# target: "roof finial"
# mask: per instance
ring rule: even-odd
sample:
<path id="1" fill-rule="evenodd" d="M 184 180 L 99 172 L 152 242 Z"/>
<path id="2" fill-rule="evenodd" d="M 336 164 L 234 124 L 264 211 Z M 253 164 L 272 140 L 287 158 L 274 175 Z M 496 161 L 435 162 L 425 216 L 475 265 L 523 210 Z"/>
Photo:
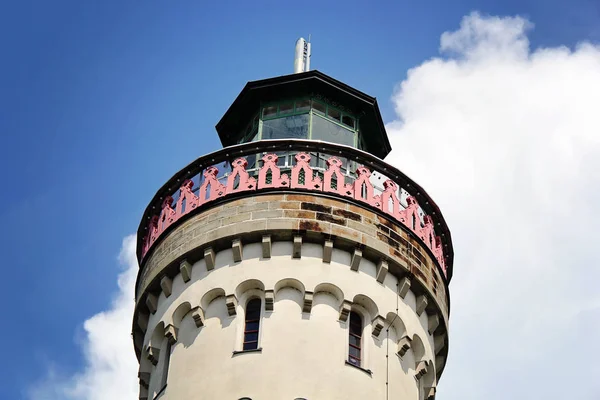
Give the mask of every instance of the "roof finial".
<path id="1" fill-rule="evenodd" d="M 309 71 L 310 67 L 311 47 L 310 38 L 310 34 L 308 42 L 302 37 L 297 40 L 295 48 L 294 73 L 298 73 L 305 72 Z"/>

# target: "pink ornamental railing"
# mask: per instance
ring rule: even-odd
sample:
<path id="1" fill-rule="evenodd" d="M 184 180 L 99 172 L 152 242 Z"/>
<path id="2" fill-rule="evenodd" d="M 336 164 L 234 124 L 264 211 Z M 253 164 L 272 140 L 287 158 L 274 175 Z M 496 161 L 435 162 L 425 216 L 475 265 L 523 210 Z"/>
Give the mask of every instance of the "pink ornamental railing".
<path id="1" fill-rule="evenodd" d="M 231 164 L 232 171 L 226 178 L 225 184 L 219 180 L 219 168 L 212 165 L 203 171 L 204 179 L 198 190 L 198 196 L 194 193 L 192 180 L 188 179 L 184 181 L 179 190 L 179 195 L 176 202 L 171 195 L 165 197 L 159 214 L 151 217 L 146 228 L 147 232 L 142 242 L 141 254 L 143 258 L 161 235 L 168 227 L 187 214 L 204 205 L 240 192 L 249 192 L 265 189 L 297 189 L 329 193 L 339 196 L 351 198 L 356 201 L 378 209 L 387 214 L 410 230 L 424 242 L 437 260 L 447 278 L 447 265 L 440 236 L 436 235 L 432 217 L 428 215 L 419 216 L 420 207 L 415 197 L 409 195 L 406 199 L 406 208 L 401 204 L 398 185 L 391 179 L 384 180 L 382 193 L 378 194 L 370 180 L 371 170 L 363 166 L 358 166 L 353 182 L 346 183 L 348 175 L 342 173 L 343 163 L 337 156 L 330 156 L 326 161 L 327 168 L 322 172 L 322 178 L 315 173 L 318 169 L 310 166 L 311 155 L 303 152 L 294 155 L 296 162 L 289 170 L 289 174 L 283 173 L 277 164 L 278 156 L 272 153 L 266 154 L 262 157 L 263 164 L 258 170 L 257 179 L 249 174 L 247 170 L 248 163 L 245 157 L 236 158 Z M 252 170 L 254 176 L 257 170 Z"/>

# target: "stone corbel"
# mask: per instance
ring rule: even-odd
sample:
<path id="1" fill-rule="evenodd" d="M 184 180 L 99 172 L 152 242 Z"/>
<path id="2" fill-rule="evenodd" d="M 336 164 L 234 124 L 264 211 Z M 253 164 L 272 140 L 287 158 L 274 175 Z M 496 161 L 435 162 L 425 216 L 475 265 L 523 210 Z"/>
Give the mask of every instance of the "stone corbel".
<path id="1" fill-rule="evenodd" d="M 352 256 L 351 263 L 351 270 L 356 271 L 358 271 L 362 257 L 362 250 L 356 248 Z"/>
<path id="2" fill-rule="evenodd" d="M 140 387 L 139 400 L 148 400 L 148 387 L 146 387 L 142 385 L 140 385 Z"/>
<path id="3" fill-rule="evenodd" d="M 425 390 L 424 400 L 433 400 L 435 399 L 436 389 L 435 387 L 426 387 Z"/>
<path id="4" fill-rule="evenodd" d="M 438 335 L 434 337 L 434 348 L 435 354 L 437 354 L 442 350 L 445 345 L 445 335 Z M 436 364 L 437 366 L 437 361 Z"/>
<path id="5" fill-rule="evenodd" d="M 405 336 L 398 341 L 397 354 L 401 357 L 405 355 L 407 351 L 411 348 L 411 344 L 412 340 L 407 336 Z"/>
<path id="6" fill-rule="evenodd" d="M 300 236 L 294 236 L 293 241 L 293 252 L 292 257 L 295 258 L 301 258 L 302 241 L 302 237 Z"/>
<path id="7" fill-rule="evenodd" d="M 381 260 L 377 266 L 376 274 L 376 278 L 377 282 L 382 283 L 383 283 L 388 272 L 388 262 L 385 260 Z"/>
<path id="8" fill-rule="evenodd" d="M 418 380 L 427 373 L 427 361 L 426 361 L 423 360 L 416 363 L 415 374 L 415 378 Z"/>
<path id="9" fill-rule="evenodd" d="M 170 324 L 165 327 L 165 336 L 170 344 L 174 346 L 177 341 L 177 333 L 178 331 L 176 327 L 175 327 L 171 324 Z"/>
<path id="10" fill-rule="evenodd" d="M 146 305 L 151 313 L 154 314 L 157 310 L 157 298 L 154 294 L 150 293 L 148 293 L 146 297 Z"/>
<path id="11" fill-rule="evenodd" d="M 265 293 L 265 310 L 268 311 L 273 311 L 274 305 L 274 291 L 272 290 L 266 290 Z"/>
<path id="12" fill-rule="evenodd" d="M 437 314 L 430 315 L 428 318 L 428 330 L 429 334 L 433 334 L 439 325 L 440 320 L 438 314 L 436 313 Z"/>
<path id="13" fill-rule="evenodd" d="M 333 242 L 330 240 L 326 240 L 323 247 L 323 262 L 325 263 L 329 263 L 331 262 L 333 246 Z"/>
<path id="14" fill-rule="evenodd" d="M 159 349 L 154 347 L 148 346 L 147 351 L 147 357 L 150 362 L 155 366 L 157 365 L 159 357 L 160 350 Z"/>
<path id="15" fill-rule="evenodd" d="M 262 238 L 262 254 L 263 258 L 271 258 L 271 236 L 269 235 L 264 235 Z"/>
<path id="16" fill-rule="evenodd" d="M 201 328 L 199 327 L 204 326 L 204 312 L 200 306 L 199 306 L 192 308 L 191 313 L 192 311 L 192 317 L 194 320 L 195 325 L 196 323 L 196 328 Z"/>
<path id="17" fill-rule="evenodd" d="M 435 359 L 436 364 L 436 368 L 441 371 L 444 367 L 446 360 L 446 358 L 442 356 L 437 356 Z"/>
<path id="18" fill-rule="evenodd" d="M 404 299 L 409 290 L 411 285 L 411 281 L 408 277 L 404 277 L 400 282 L 399 284 L 398 293 L 400 297 Z"/>
<path id="19" fill-rule="evenodd" d="M 428 304 L 428 301 L 425 295 L 420 295 L 416 300 L 416 312 L 418 316 L 420 316 L 426 308 Z"/>
<path id="20" fill-rule="evenodd" d="M 161 277 L 160 285 L 163 292 L 167 298 L 172 294 L 172 281 L 169 277 L 165 276 Z"/>
<path id="21" fill-rule="evenodd" d="M 150 380 L 150 376 L 151 376 L 150 372 L 143 372 L 139 371 L 138 374 L 139 381 L 141 386 L 145 387 L 147 389 L 149 386 Z"/>
<path id="22" fill-rule="evenodd" d="M 204 250 L 204 258 L 207 270 L 209 271 L 214 269 L 215 265 L 215 253 L 211 246 L 209 247 Z"/>
<path id="23" fill-rule="evenodd" d="M 340 311 L 339 320 L 343 322 L 347 321 L 349 314 L 351 310 L 351 305 L 352 303 L 350 301 L 344 300 L 340 308 Z"/>
<path id="24" fill-rule="evenodd" d="M 228 314 L 229 316 L 233 316 L 236 315 L 236 309 L 238 304 L 237 299 L 234 294 L 226 296 L 226 303 Z"/>
<path id="25" fill-rule="evenodd" d="M 189 282 L 191 278 L 192 265 L 186 260 L 182 260 L 180 264 L 180 271 L 182 278 L 184 282 L 185 283 Z"/>
<path id="26" fill-rule="evenodd" d="M 234 262 L 241 262 L 243 257 L 243 247 L 240 239 L 234 239 L 232 243 L 232 249 Z"/>
<path id="27" fill-rule="evenodd" d="M 303 313 L 310 313 L 312 308 L 313 300 L 313 292 L 306 291 L 304 296 L 303 307 Z"/>
<path id="28" fill-rule="evenodd" d="M 149 315 L 144 313 L 139 312 L 138 315 L 137 322 L 139 327 L 145 332 L 147 329 L 148 324 L 149 320 Z"/>
<path id="29" fill-rule="evenodd" d="M 372 321 L 372 335 L 378 338 L 385 324 L 385 320 L 382 316 L 378 315 Z"/>

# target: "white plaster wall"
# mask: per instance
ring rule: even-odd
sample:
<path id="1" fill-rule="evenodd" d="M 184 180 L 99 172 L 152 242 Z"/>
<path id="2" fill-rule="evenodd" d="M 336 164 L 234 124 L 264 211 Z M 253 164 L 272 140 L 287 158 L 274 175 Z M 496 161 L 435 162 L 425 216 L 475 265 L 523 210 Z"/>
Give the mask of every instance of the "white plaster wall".
<path id="1" fill-rule="evenodd" d="M 322 262 L 322 245 L 302 244 L 302 259 L 291 259 L 292 242 L 274 242 L 271 259 L 263 259 L 260 244 L 246 245 L 243 250 L 243 261 L 235 264 L 231 250 L 217 253 L 215 270 L 207 271 L 203 259 L 193 266 L 191 280 L 185 284 L 179 274 L 173 281 L 173 293 L 167 298 L 160 293 L 157 312 L 150 316 L 144 349 L 149 342 L 156 326 L 173 324 L 172 316 L 177 307 L 187 301 L 193 307 L 203 304 L 204 294 L 219 288 L 226 295 L 238 293 L 237 315 L 229 317 L 224 296 L 218 297 L 204 307 L 204 327 L 197 328 L 189 312 L 180 322 L 176 320 L 177 343 L 172 346 L 166 391 L 159 397 L 164 400 L 187 399 L 237 399 L 247 396 L 254 400 L 292 400 L 298 397 L 309 399 L 386 399 L 386 380 L 389 375 L 389 399 L 420 399 L 418 384 L 414 377 L 415 357 L 411 348 L 401 359 L 396 353 L 398 339 L 403 336 L 420 337 L 424 350 L 423 360 L 434 361 L 433 338 L 427 331 L 427 316 L 425 312 L 419 317 L 415 314 L 415 296 L 410 290 L 404 300 L 396 296 L 396 278 L 389 273 L 382 285 L 375 280 L 376 267 L 372 262 L 362 259 L 358 273 L 349 269 L 351 254 L 335 249 L 330 265 Z M 323 283 L 333 284 L 342 290 L 344 299 L 357 302 L 354 308 L 366 317 L 363 335 L 363 368 L 371 370 L 371 374 L 346 364 L 348 341 L 347 322 L 339 322 L 339 307 L 342 300 L 324 292 L 314 294 L 311 314 L 302 312 L 304 290 L 314 291 L 316 286 Z M 232 355 L 233 351 L 241 349 L 245 300 L 252 296 L 262 297 L 263 308 L 259 346 L 263 351 Z M 264 292 L 259 289 L 239 293 L 238 285 L 250 279 L 258 280 L 267 291 L 277 288 L 273 311 L 264 311 Z M 385 317 L 395 313 L 398 306 L 399 321 L 386 333 L 387 322 L 378 339 L 371 335 L 371 319 L 378 315 Z M 300 287 L 287 287 L 277 283 L 290 278 L 301 282 Z M 426 378 L 434 385 L 434 369 L 431 363 Z M 152 369 L 152 375 L 159 374 L 160 363 Z M 361 300 L 360 294 L 373 301 Z"/>

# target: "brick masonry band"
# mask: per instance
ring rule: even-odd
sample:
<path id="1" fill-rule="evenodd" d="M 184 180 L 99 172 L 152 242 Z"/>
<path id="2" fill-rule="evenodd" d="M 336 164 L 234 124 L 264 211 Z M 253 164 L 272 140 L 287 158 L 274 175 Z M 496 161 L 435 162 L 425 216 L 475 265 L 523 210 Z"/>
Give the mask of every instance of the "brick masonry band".
<path id="1" fill-rule="evenodd" d="M 203 209 L 175 225 L 155 244 L 151 253 L 147 257 L 139 277 L 136 292 L 136 302 L 142 301 L 144 293 L 160 290 L 160 277 L 167 275 L 173 279 L 180 270 L 181 259 L 196 262 L 209 254 L 213 264 L 217 252 L 234 249 L 234 242 L 239 241 L 245 246 L 264 240 L 264 234 L 269 235 L 268 247 L 272 238 L 278 242 L 294 240 L 299 232 L 306 232 L 304 243 L 322 244 L 323 248 L 323 258 L 331 262 L 331 258 L 325 255 L 327 248 L 350 253 L 353 261 L 357 263 L 355 251 L 360 250 L 363 258 L 377 264 L 381 260 L 389 260 L 389 273 L 398 278 L 411 277 L 413 292 L 421 294 L 421 284 L 434 301 L 430 301 L 431 307 L 435 304 L 442 314 L 444 321 L 448 319 L 449 300 L 441 269 L 423 243 L 404 227 L 392 221 L 390 217 L 382 215 L 371 209 L 350 203 L 341 198 L 326 197 L 314 192 L 297 193 L 269 192 L 258 195 L 234 198 L 227 202 L 208 209 Z M 350 263 L 350 258 L 344 261 Z"/>
<path id="2" fill-rule="evenodd" d="M 433 253 L 446 277 L 447 275 L 445 257 L 440 237 L 435 234 L 432 218 L 428 215 L 424 215 L 422 223 L 419 214 L 419 205 L 413 196 L 407 196 L 407 208 L 403 207 L 398 196 L 398 185 L 389 178 L 383 183 L 384 191 L 379 195 L 375 194 L 373 185 L 370 181 L 371 171 L 363 166 L 358 167 L 353 183 L 345 183 L 346 176 L 341 172 L 342 162 L 338 157 L 332 156 L 327 159 L 327 168 L 323 174 L 323 179 L 316 176 L 310 164 L 311 156 L 306 153 L 297 153 L 295 157 L 296 163 L 291 169 L 291 177 L 281 172 L 277 162 L 279 157 L 275 154 L 267 154 L 262 157 L 263 163 L 258 172 L 258 181 L 245 170 L 249 162 L 244 158 L 237 158 L 232 163 L 232 171 L 228 177 L 226 185 L 217 180 L 218 168 L 214 166 L 206 168 L 203 173 L 204 181 L 200 187 L 198 197 L 193 192 L 193 182 L 187 179 L 180 188 L 180 194 L 176 203 L 170 195 L 165 198 L 159 215 L 155 215 L 151 218 L 147 227 L 148 234 L 143 238 L 142 257 L 144 257 L 156 241 L 167 228 L 183 216 L 203 205 L 235 193 L 265 189 L 289 188 L 331 193 L 340 196 L 349 197 L 385 212 L 417 235 Z"/>

